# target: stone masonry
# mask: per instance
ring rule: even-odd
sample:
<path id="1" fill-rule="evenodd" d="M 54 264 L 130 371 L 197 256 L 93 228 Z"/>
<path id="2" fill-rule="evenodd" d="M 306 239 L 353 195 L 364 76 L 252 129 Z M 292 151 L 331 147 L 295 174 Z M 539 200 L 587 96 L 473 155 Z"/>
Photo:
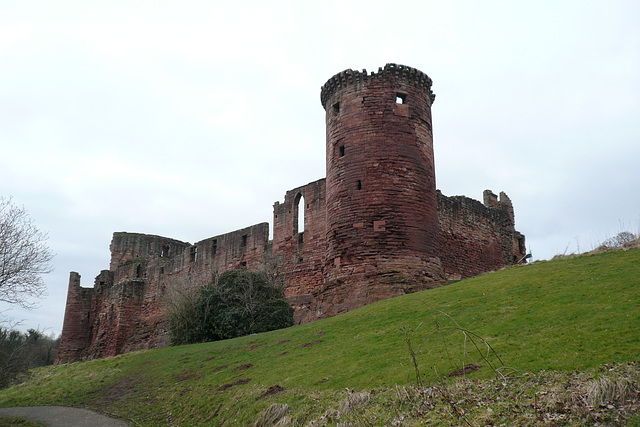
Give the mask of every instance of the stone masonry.
<path id="1" fill-rule="evenodd" d="M 276 269 L 286 280 L 285 295 L 296 310 L 295 319 L 299 323 L 335 315 L 378 300 L 443 285 L 450 280 L 462 279 L 522 262 L 526 253 L 524 236 L 515 230 L 513 205 L 505 193 L 495 194 L 486 189 L 481 202 L 462 196 L 446 197 L 436 190 L 431 112 L 435 96 L 431 90 L 432 80 L 419 70 L 402 65 L 389 64 L 375 72 L 346 70 L 330 78 L 321 89 L 321 103 L 325 110 L 327 177 L 286 192 L 283 202 L 276 202 L 273 207 L 273 239 L 269 241 L 269 223 L 262 223 L 190 244 L 166 237 L 120 232 L 113 234 L 110 266 L 96 277 L 93 288 L 81 288 L 79 274 L 71 272 L 58 363 L 109 356 L 140 349 L 166 346 L 169 342 L 163 315 L 173 292 L 192 289 L 209 283 L 215 274 L 238 268 L 257 270 Z M 304 216 L 304 230 L 298 228 L 299 216 Z"/>

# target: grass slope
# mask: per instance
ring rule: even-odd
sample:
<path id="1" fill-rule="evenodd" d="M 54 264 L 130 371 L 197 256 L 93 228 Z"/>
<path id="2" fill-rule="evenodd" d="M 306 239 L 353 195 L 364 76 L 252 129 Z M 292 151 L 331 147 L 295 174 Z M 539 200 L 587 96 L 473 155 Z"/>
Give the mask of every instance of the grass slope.
<path id="1" fill-rule="evenodd" d="M 446 329 L 458 325 L 485 338 L 506 365 L 520 372 L 592 370 L 604 364 L 640 361 L 640 250 L 633 249 L 515 267 L 456 283 L 445 287 L 382 301 L 342 315 L 282 330 L 225 341 L 139 352 L 100 360 L 43 368 L 29 382 L 0 392 L 0 406 L 39 405 L 63 405 L 92 408 L 143 424 L 195 425 L 209 423 L 251 424 L 272 402 L 287 403 L 297 418 L 309 420 L 348 395 L 344 388 L 355 390 L 377 390 L 417 382 L 406 341 L 409 337 L 416 353 L 422 381 L 431 383 L 472 361 L 483 366 L 469 378 L 490 377 L 494 375 L 486 360 L 480 360 L 471 342 L 457 329 Z M 488 359 L 497 366 L 501 363 L 494 355 Z"/>

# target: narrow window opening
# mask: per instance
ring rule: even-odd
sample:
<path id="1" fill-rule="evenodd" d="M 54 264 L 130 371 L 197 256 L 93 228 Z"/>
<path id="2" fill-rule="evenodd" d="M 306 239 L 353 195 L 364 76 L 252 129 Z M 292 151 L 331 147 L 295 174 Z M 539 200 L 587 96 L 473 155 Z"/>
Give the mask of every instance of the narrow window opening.
<path id="1" fill-rule="evenodd" d="M 399 104 L 405 104 L 406 98 L 406 94 L 398 93 L 397 92 L 396 99 L 396 103 Z"/>
<path id="2" fill-rule="evenodd" d="M 305 220 L 305 206 L 306 206 L 303 195 L 299 193 L 296 197 L 294 201 L 294 206 L 292 222 L 293 220 L 293 235 L 304 232 Z"/>
<path id="3" fill-rule="evenodd" d="M 518 237 L 518 241 L 519 253 L 521 254 L 526 252 L 526 249 L 524 243 L 524 239 L 520 237 L 519 239 Z"/>
<path id="4" fill-rule="evenodd" d="M 160 274 L 164 274 L 164 267 L 160 267 Z"/>
<path id="5" fill-rule="evenodd" d="M 362 189 L 362 185 L 361 180 L 357 180 L 357 189 L 360 190 Z"/>
<path id="6" fill-rule="evenodd" d="M 247 247 L 247 235 L 242 235 L 241 248 L 244 249 Z"/>
<path id="7" fill-rule="evenodd" d="M 162 247 L 161 257 L 168 257 L 169 255 L 170 250 L 170 246 L 168 243 L 164 243 Z"/>
<path id="8" fill-rule="evenodd" d="M 190 261 L 192 262 L 196 262 L 197 260 L 197 246 L 192 246 L 190 249 Z"/>
<path id="9" fill-rule="evenodd" d="M 217 239 L 214 239 L 212 243 L 212 256 L 215 256 L 217 252 Z"/>
<path id="10" fill-rule="evenodd" d="M 142 269 L 140 264 L 138 264 L 136 268 L 136 276 L 137 278 L 141 278 L 142 276 Z"/>
<path id="11" fill-rule="evenodd" d="M 344 145 L 343 145 L 339 147 L 339 156 L 342 157 L 345 155 L 345 149 Z"/>
<path id="12" fill-rule="evenodd" d="M 340 104 L 341 103 L 337 102 L 333 104 L 333 109 L 335 113 L 339 113 L 340 111 Z"/>

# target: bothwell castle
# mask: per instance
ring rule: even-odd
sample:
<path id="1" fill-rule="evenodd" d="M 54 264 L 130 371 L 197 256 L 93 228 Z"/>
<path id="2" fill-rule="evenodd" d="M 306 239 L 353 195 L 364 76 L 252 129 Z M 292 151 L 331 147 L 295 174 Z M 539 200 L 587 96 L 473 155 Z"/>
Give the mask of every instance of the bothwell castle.
<path id="1" fill-rule="evenodd" d="M 182 286 L 199 286 L 210 283 L 214 274 L 240 268 L 260 270 L 277 259 L 278 269 L 285 273 L 286 296 L 294 308 L 296 322 L 306 322 L 338 314 L 375 301 L 446 284 L 448 280 L 465 278 L 521 262 L 526 254 L 524 236 L 515 230 L 513 205 L 505 193 L 496 195 L 487 189 L 483 194 L 483 203 L 463 196 L 447 197 L 436 190 L 431 110 L 435 98 L 430 77 L 417 69 L 395 64 L 389 64 L 375 72 L 346 70 L 330 78 L 322 87 L 320 97 L 326 119 L 326 178 L 287 191 L 282 202 L 275 202 L 273 210 L 273 240 L 269 240 L 269 223 L 262 223 L 202 240 L 193 244 L 159 236 L 121 232 L 114 233 L 110 246 L 111 256 L 110 266 L 96 277 L 93 289 L 80 287 L 80 275 L 71 271 L 58 363 L 108 356 L 140 349 L 166 346 L 169 338 L 163 321 L 168 290 Z M 304 216 L 304 229 L 298 229 L 298 216 Z"/>

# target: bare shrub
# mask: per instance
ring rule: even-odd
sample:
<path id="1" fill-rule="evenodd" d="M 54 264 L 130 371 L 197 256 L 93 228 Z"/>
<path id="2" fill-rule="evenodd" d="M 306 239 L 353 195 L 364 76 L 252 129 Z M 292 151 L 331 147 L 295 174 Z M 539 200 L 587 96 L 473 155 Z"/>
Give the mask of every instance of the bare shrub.
<path id="1" fill-rule="evenodd" d="M 640 247 L 640 236 L 630 232 L 625 231 L 619 233 L 615 236 L 607 239 L 604 241 L 597 247 L 588 253 L 591 254 L 598 254 L 614 250 L 623 249 L 627 249 L 635 247 Z"/>
<path id="2" fill-rule="evenodd" d="M 606 240 L 601 244 L 607 247 L 618 248 L 622 247 L 627 243 L 634 241 L 638 237 L 633 233 L 626 231 L 624 231 L 619 233 L 615 236 Z"/>
<path id="3" fill-rule="evenodd" d="M 171 281 L 166 290 L 164 301 L 166 309 L 165 314 L 169 330 L 173 332 L 170 337 L 170 341 L 172 345 L 191 343 L 193 331 L 198 329 L 198 320 L 196 315 L 198 296 L 198 287 L 192 280 L 179 279 Z M 217 274 L 213 274 L 213 282 L 218 278 Z"/>

